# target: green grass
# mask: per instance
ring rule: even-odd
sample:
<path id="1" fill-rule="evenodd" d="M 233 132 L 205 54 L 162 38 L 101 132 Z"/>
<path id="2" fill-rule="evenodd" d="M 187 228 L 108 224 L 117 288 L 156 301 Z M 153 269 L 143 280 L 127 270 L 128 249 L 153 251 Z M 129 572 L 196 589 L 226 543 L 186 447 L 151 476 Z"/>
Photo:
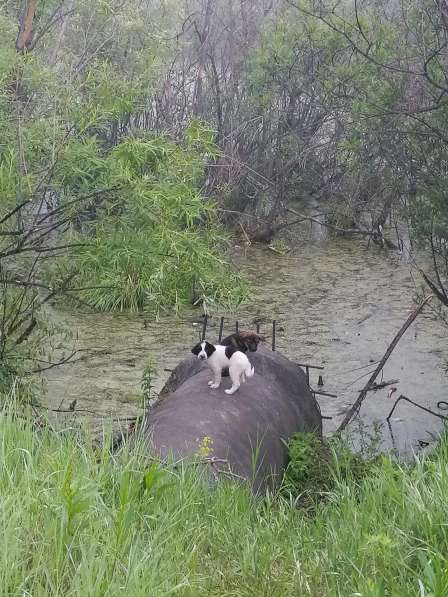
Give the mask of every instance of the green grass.
<path id="1" fill-rule="evenodd" d="M 442 440 L 434 457 L 415 461 L 409 468 L 385 458 L 378 460 L 361 482 L 340 477 L 336 468 L 333 488 L 311 513 L 279 495 L 256 499 L 239 486 L 224 482 L 211 491 L 198 472 L 191 469 L 164 472 L 147 461 L 139 451 L 111 456 L 106 449 L 95 453 L 86 434 L 74 430 L 56 431 L 35 428 L 8 408 L 0 414 L 0 595 L 159 596 L 168 595 L 265 596 L 340 595 L 444 596 L 448 594 L 448 441 Z"/>

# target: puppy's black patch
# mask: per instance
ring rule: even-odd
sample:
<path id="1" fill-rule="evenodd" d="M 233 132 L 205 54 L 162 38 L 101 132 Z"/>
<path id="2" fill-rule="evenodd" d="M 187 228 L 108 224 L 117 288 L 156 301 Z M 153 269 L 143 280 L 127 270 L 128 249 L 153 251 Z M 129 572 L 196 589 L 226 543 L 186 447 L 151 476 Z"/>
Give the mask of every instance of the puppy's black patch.
<path id="1" fill-rule="evenodd" d="M 191 350 L 192 353 L 197 356 L 201 351 L 202 349 L 201 343 L 199 343 L 195 345 Z"/>
<path id="2" fill-rule="evenodd" d="M 230 359 L 233 354 L 239 350 L 233 346 L 226 346 L 225 353 L 226 357 Z"/>
<path id="3" fill-rule="evenodd" d="M 245 343 L 240 339 L 239 335 L 235 334 L 233 334 L 223 339 L 221 343 L 222 345 L 234 348 L 234 350 L 239 350 L 242 352 L 247 352 L 248 349 Z"/>
<path id="4" fill-rule="evenodd" d="M 207 355 L 208 359 L 216 350 L 215 346 L 207 342 L 205 342 L 205 351 Z"/>

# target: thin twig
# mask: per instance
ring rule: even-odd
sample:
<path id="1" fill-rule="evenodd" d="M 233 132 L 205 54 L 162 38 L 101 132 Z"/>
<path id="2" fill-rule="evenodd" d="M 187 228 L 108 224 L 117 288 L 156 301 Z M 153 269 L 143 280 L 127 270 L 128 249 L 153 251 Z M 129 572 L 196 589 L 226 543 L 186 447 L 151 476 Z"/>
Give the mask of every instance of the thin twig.
<path id="1" fill-rule="evenodd" d="M 392 415 L 396 408 L 399 402 L 403 400 L 408 402 L 420 409 L 439 418 L 443 420 L 448 420 L 448 416 L 445 416 L 435 412 L 417 403 L 403 395 L 400 395 L 398 399 L 395 401 L 394 405 L 388 415 L 386 420 L 389 424 Z"/>
<path id="2" fill-rule="evenodd" d="M 49 407 L 35 403 L 30 403 L 33 409 L 39 408 L 38 409 L 46 410 L 48 412 L 61 413 L 70 414 L 85 413 L 93 415 L 97 417 L 110 419 L 110 415 L 87 409 L 67 408 L 68 409 L 59 408 L 55 408 Z M 112 418 L 112 421 L 120 422 L 121 421 L 125 422 L 129 421 L 130 422 L 138 420 L 143 418 L 143 414 L 130 417 L 120 417 Z"/>
<path id="3" fill-rule="evenodd" d="M 378 384 L 374 383 L 367 391 L 376 391 L 384 388 L 394 384 L 396 384 L 400 381 L 397 379 L 393 379 L 388 381 L 384 381 Z"/>

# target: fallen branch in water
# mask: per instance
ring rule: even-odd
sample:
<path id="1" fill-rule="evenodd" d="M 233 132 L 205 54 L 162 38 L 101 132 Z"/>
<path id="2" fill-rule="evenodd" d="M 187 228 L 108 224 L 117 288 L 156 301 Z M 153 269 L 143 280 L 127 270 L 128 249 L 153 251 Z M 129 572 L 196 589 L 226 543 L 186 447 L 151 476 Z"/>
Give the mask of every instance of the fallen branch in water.
<path id="1" fill-rule="evenodd" d="M 374 236 L 378 234 L 376 231 L 364 230 L 358 228 L 354 228 L 344 229 L 324 221 L 322 221 L 312 216 L 300 213 L 290 208 L 289 207 L 288 211 L 302 218 L 295 223 L 303 221 L 308 221 L 316 223 L 329 229 L 342 234 L 348 234 L 368 236 Z"/>
<path id="2" fill-rule="evenodd" d="M 443 420 L 448 420 L 448 416 L 442 415 L 431 410 L 417 403 L 403 395 L 400 395 L 398 399 L 395 401 L 394 405 L 388 415 L 386 419 L 388 423 L 399 402 L 403 400 L 408 402 L 420 409 L 439 418 Z"/>
<path id="3" fill-rule="evenodd" d="M 374 382 L 372 386 L 373 387 L 368 388 L 367 391 L 376 391 L 380 389 L 382 389 L 391 385 L 399 383 L 399 379 L 392 379 L 394 380 L 385 381 L 378 384 Z"/>
<path id="4" fill-rule="evenodd" d="M 54 408 L 35 403 L 31 403 L 30 406 L 34 409 L 39 409 L 44 410 L 48 412 L 70 414 L 90 414 L 99 418 L 102 418 L 110 420 L 114 422 L 136 422 L 140 419 L 143 419 L 143 415 L 139 415 L 124 417 L 113 417 L 109 414 L 82 408 L 76 408 L 76 400 L 74 400 L 68 408 Z"/>
<path id="5" fill-rule="evenodd" d="M 428 277 L 422 269 L 419 269 L 419 271 L 426 283 L 432 291 L 440 301 L 440 302 L 446 306 L 448 306 L 448 297 L 446 296 L 444 288 L 442 283 L 440 282 L 438 286 Z"/>
<path id="6" fill-rule="evenodd" d="M 68 363 L 72 364 L 77 361 L 81 360 L 82 357 L 78 359 L 74 360 L 74 356 L 80 351 L 76 350 L 72 352 L 66 357 L 62 358 L 58 361 L 53 363 L 49 363 L 47 366 L 43 367 L 39 366 L 31 371 L 31 373 L 40 373 Z"/>
<path id="7" fill-rule="evenodd" d="M 422 311 L 425 306 L 435 295 L 430 295 L 411 313 L 389 346 L 386 352 L 380 361 L 377 367 L 362 390 L 361 390 L 357 399 L 348 412 L 336 432 L 340 433 L 345 429 L 352 419 L 359 411 L 360 407 L 368 392 L 373 389 L 372 387 L 376 378 L 381 371 L 400 340 L 409 327 Z"/>
<path id="8" fill-rule="evenodd" d="M 76 409 L 76 399 L 74 402 L 75 404 L 70 405 L 69 408 L 63 409 L 65 408 L 54 408 L 43 405 L 36 403 L 31 403 L 32 407 L 47 411 L 47 412 L 62 413 L 69 413 L 73 414 L 80 413 L 85 413 L 93 415 L 99 417 L 103 417 L 108 416 L 103 413 L 101 413 L 87 409 Z"/>

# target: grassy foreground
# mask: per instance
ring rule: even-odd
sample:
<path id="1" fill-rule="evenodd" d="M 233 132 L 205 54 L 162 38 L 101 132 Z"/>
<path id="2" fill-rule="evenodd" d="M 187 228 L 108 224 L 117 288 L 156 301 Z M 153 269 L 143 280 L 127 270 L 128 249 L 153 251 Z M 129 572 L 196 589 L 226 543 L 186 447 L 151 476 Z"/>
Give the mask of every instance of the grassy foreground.
<path id="1" fill-rule="evenodd" d="M 277 495 L 255 500 L 246 490 L 228 483 L 211 492 L 196 471 L 162 472 L 137 454 L 112 456 L 106 451 L 94 453 L 84 435 L 68 431 L 34 430 L 29 423 L 16 419 L 11 409 L 0 414 L 0 595 L 160 596 L 165 595 L 329 596 L 338 595 L 448 596 L 448 442 L 443 439 L 434 457 L 416 461 L 411 468 L 401 467 L 384 457 L 361 482 L 336 480 L 333 489 L 312 515 Z"/>

